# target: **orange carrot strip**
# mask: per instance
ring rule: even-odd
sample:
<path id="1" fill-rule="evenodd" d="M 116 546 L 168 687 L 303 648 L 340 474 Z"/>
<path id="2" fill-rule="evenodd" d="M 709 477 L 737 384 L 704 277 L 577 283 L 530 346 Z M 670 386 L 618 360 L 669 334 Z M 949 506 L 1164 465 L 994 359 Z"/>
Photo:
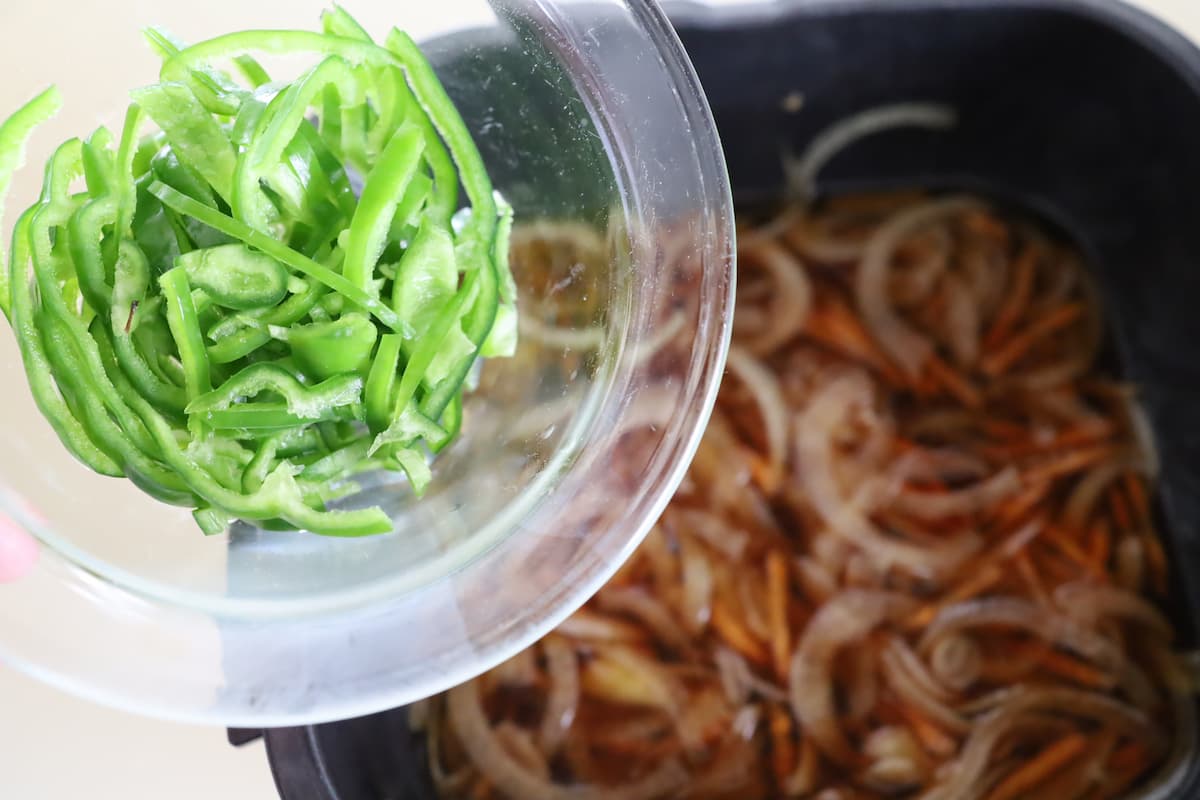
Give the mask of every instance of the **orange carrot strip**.
<path id="1" fill-rule="evenodd" d="M 1061 652 L 1056 650 L 1048 649 L 1039 659 L 1041 666 L 1053 674 L 1089 688 L 1106 689 L 1112 687 L 1112 680 L 1102 671 Z"/>
<path id="2" fill-rule="evenodd" d="M 1107 763 L 1108 769 L 1123 771 L 1147 765 L 1150 759 L 1148 749 L 1138 741 L 1130 741 L 1113 752 Z"/>
<path id="3" fill-rule="evenodd" d="M 1030 466 L 1024 477 L 1027 482 L 1049 481 L 1069 475 L 1095 465 L 1110 457 L 1114 451 L 1112 444 L 1105 444 L 1061 452 Z"/>
<path id="4" fill-rule="evenodd" d="M 1154 532 L 1146 532 L 1143 538 L 1146 551 L 1151 583 L 1155 592 L 1161 596 L 1166 596 L 1168 588 L 1168 567 L 1165 552 L 1161 541 Z"/>
<path id="5" fill-rule="evenodd" d="M 710 622 L 720 637 L 731 647 L 756 665 L 763 667 L 771 665 L 772 659 L 766 648 L 754 635 L 730 610 L 722 600 L 716 599 L 712 604 Z"/>
<path id="6" fill-rule="evenodd" d="M 987 796 L 987 800 L 1015 800 L 1057 772 L 1083 753 L 1088 747 L 1088 739 L 1081 734 L 1071 733 L 1045 748 L 1036 756 L 1011 773 Z"/>
<path id="7" fill-rule="evenodd" d="M 1027 550 L 1022 550 L 1014 559 L 1018 570 L 1023 580 L 1028 586 L 1033 597 L 1040 605 L 1049 607 L 1050 601 L 1047 593 Z"/>
<path id="8" fill-rule="evenodd" d="M 958 750 L 958 742 L 939 726 L 916 709 L 905 703 L 897 702 L 892 706 L 905 721 L 925 750 L 935 757 L 945 758 L 951 756 Z"/>
<path id="9" fill-rule="evenodd" d="M 1004 570 L 994 563 L 990 563 L 973 572 L 935 601 L 925 604 L 909 616 L 905 625 L 912 630 L 927 626 L 942 608 L 970 599 L 985 592 L 1000 582 L 1005 576 Z"/>
<path id="10" fill-rule="evenodd" d="M 982 394 L 969 380 L 936 354 L 930 354 L 925 363 L 926 370 L 935 383 L 968 408 L 979 408 L 983 402 Z"/>
<path id="11" fill-rule="evenodd" d="M 782 477 L 778 474 L 778 470 L 772 469 L 766 460 L 753 454 L 750 458 L 750 473 L 753 480 L 766 495 L 773 496 L 778 492 Z"/>
<path id="12" fill-rule="evenodd" d="M 1134 520 L 1129 506 L 1125 498 L 1115 485 L 1107 491 L 1107 499 L 1114 519 L 1120 532 L 1126 532 L 1134 530 Z"/>
<path id="13" fill-rule="evenodd" d="M 980 211 L 972 211 L 963 216 L 961 220 L 964 228 L 980 236 L 992 239 L 1000 243 L 1006 243 L 1009 239 L 1009 229 L 999 220 L 988 212 Z"/>
<path id="14" fill-rule="evenodd" d="M 873 368 L 880 373 L 887 383 L 893 386 L 904 386 L 907 382 L 905 377 L 878 348 L 874 340 L 856 316 L 839 299 L 818 304 L 811 310 L 803 333 L 821 344 L 850 359 L 859 361 Z"/>
<path id="15" fill-rule="evenodd" d="M 1023 250 L 1015 264 L 1011 291 L 1006 297 L 1003 304 L 995 316 L 993 324 L 985 336 L 983 344 L 985 351 L 993 351 L 1001 345 L 1023 313 L 1031 295 L 1040 249 L 1030 244 Z"/>
<path id="16" fill-rule="evenodd" d="M 1099 519 L 1093 525 L 1090 531 L 1089 538 L 1088 557 L 1095 571 L 1099 573 L 1106 573 L 1111 553 L 1112 544 L 1110 527 L 1107 520 Z"/>
<path id="17" fill-rule="evenodd" d="M 1146 487 L 1142 480 L 1133 473 L 1126 473 L 1123 482 L 1126 493 L 1128 495 L 1139 522 L 1148 526 L 1152 518 Z"/>
<path id="18" fill-rule="evenodd" d="M 1049 481 L 1030 482 L 1026 481 L 1026 486 L 1016 494 L 1002 501 L 997 507 L 993 520 L 993 527 L 998 530 L 1011 530 L 1024 521 L 1042 501 L 1051 487 Z"/>
<path id="19" fill-rule="evenodd" d="M 1017 423 L 997 418 L 987 418 L 982 423 L 983 431 L 991 438 L 997 439 L 1023 441 L 1029 438 L 1030 432 L 1027 426 Z"/>
<path id="20" fill-rule="evenodd" d="M 796 766 L 796 748 L 793 738 L 792 719 L 790 713 L 777 705 L 771 705 L 769 715 L 769 727 L 771 735 L 771 764 L 776 787 L 782 788 Z"/>
<path id="21" fill-rule="evenodd" d="M 1043 540 L 1051 544 L 1060 552 L 1074 562 L 1090 571 L 1100 572 L 1093 569 L 1093 565 L 1089 556 L 1068 532 L 1057 526 L 1047 526 Z"/>
<path id="22" fill-rule="evenodd" d="M 1023 357 L 1042 339 L 1070 325 L 1083 316 L 1085 309 L 1081 302 L 1066 303 L 1032 324 L 1014 336 L 998 349 L 983 356 L 980 361 L 980 366 L 983 372 L 991 377 L 998 377 L 1006 372 Z"/>
<path id="23" fill-rule="evenodd" d="M 766 561 L 768 626 L 771 632 L 770 642 L 772 661 L 777 679 L 787 683 L 791 657 L 790 631 L 788 620 L 789 593 L 788 589 L 789 577 L 789 566 L 787 556 L 780 550 L 772 550 L 768 553 Z"/>
<path id="24" fill-rule="evenodd" d="M 1007 443 L 987 445 L 983 449 L 984 455 L 999 460 L 1010 460 L 1062 450 L 1096 444 L 1111 438 L 1112 433 L 1111 429 L 1103 429 L 1087 423 L 1081 423 L 1062 430 L 1052 438 L 1042 441 L 1030 437 L 1028 429 L 1024 429 L 1025 438 Z"/>

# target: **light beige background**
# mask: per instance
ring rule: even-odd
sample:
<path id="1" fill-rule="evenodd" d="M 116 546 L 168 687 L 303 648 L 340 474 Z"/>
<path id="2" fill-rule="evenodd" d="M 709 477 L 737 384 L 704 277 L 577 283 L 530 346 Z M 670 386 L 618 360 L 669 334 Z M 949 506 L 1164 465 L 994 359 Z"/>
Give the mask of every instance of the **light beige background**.
<path id="1" fill-rule="evenodd" d="M 224 730 L 154 722 L 94 706 L 44 687 L 20 675 L 0 670 L 0 797 L 16 800 L 52 800 L 87 797 L 91 800 L 269 800 L 276 797 L 261 743 L 236 750 L 226 744 Z M 63 9 L 71 6 L 60 3 L 39 4 L 36 0 L 0 0 L 0 33 L 5 47 L 20 46 L 20 18 L 37 18 L 50 8 Z M 430 4 L 399 0 L 393 4 L 378 3 L 376 9 L 393 5 L 398 20 L 415 32 L 436 30 L 455 0 Z M 1195 0 L 1134 0 L 1136 4 L 1153 11 L 1193 37 L 1200 38 L 1200 3 Z M 269 21 L 271 6 L 293 0 L 247 0 L 247 10 Z M 149 0 L 142 5 L 151 11 L 157 3 Z M 708 0 L 717 5 L 739 0 Z M 359 2 L 354 7 L 376 4 Z M 37 48 L 36 37 L 29 46 Z"/>

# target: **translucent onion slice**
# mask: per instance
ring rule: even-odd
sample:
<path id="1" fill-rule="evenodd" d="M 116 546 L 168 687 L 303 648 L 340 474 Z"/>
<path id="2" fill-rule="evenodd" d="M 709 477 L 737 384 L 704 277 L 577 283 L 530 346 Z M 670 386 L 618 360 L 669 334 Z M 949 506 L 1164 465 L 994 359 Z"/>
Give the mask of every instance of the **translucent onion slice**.
<path id="1" fill-rule="evenodd" d="M 808 625 L 793 656 L 789 673 L 789 689 L 793 712 L 808 736 L 821 751 L 837 763 L 848 766 L 857 762 L 857 756 L 838 724 L 833 681 L 833 662 L 838 652 L 844 647 L 860 642 L 873 630 L 885 622 L 905 616 L 913 610 L 915 602 L 907 596 L 882 591 L 848 590 L 833 598 L 818 610 Z"/>
<path id="2" fill-rule="evenodd" d="M 1114 586 L 1080 581 L 1061 585 L 1055 589 L 1053 596 L 1055 603 L 1064 614 L 1088 626 L 1094 626 L 1105 618 L 1116 618 L 1133 624 L 1165 641 L 1170 641 L 1172 634 L 1171 624 L 1157 608 L 1139 594 Z"/>
<path id="3" fill-rule="evenodd" d="M 843 495 L 835 471 L 837 452 L 833 439 L 848 413 L 856 408 L 870 407 L 874 399 L 870 383 L 862 373 L 852 372 L 831 378 L 815 395 L 808 408 L 798 419 L 796 440 L 799 471 L 810 501 L 831 531 L 868 554 L 884 570 L 894 565 L 904 567 L 915 575 L 933 577 L 957 566 L 980 548 L 980 540 L 972 534 L 962 534 L 939 544 L 913 544 L 888 536 L 874 524 L 860 506 Z"/>
<path id="4" fill-rule="evenodd" d="M 545 661 L 549 685 L 546 695 L 546 704 L 539 733 L 539 745 L 543 753 L 549 756 L 556 753 L 574 722 L 581 696 L 578 659 L 574 647 L 563 638 L 552 635 L 542 640 L 540 645 Z"/>
<path id="5" fill-rule="evenodd" d="M 928 654 L 940 640 L 947 636 L 982 627 L 1005 627 L 1017 629 L 1036 636 L 1048 643 L 1075 652 L 1105 670 L 1116 673 L 1123 667 L 1125 660 L 1120 648 L 1107 639 L 1064 614 L 1050 611 L 1028 600 L 1007 596 L 974 599 L 948 606 L 940 611 L 926 629 L 919 643 L 918 652 Z"/>
<path id="6" fill-rule="evenodd" d="M 775 242 L 757 241 L 742 246 L 739 258 L 761 266 L 770 273 L 774 291 L 770 302 L 771 310 L 763 317 L 764 329 L 746 332 L 744 323 L 739 331 L 738 323 L 742 318 L 735 315 L 734 336 L 748 352 L 761 356 L 770 354 L 801 332 L 808 318 L 812 302 L 812 287 L 804 267 L 796 256 Z"/>
<path id="7" fill-rule="evenodd" d="M 787 453 L 787 440 L 789 416 L 783 393 L 777 375 L 747 351 L 735 345 L 730 347 L 727 363 L 728 369 L 736 375 L 753 397 L 761 415 L 766 433 L 769 481 L 773 486 L 782 481 Z"/>
<path id="8" fill-rule="evenodd" d="M 450 690 L 447 694 L 449 720 L 461 744 L 482 775 L 506 796 L 516 798 L 537 798 L 541 800 L 654 800 L 678 791 L 688 781 L 688 773 L 677 760 L 666 760 L 643 779 L 623 786 L 602 787 L 558 784 L 537 774 L 517 761 L 509 752 L 490 724 L 482 706 L 478 682 L 472 681 Z"/>
<path id="9" fill-rule="evenodd" d="M 868 243 L 856 276 L 855 287 L 857 302 L 865 323 L 878 343 L 911 378 L 918 377 L 933 347 L 929 339 L 916 331 L 895 312 L 890 297 L 891 271 L 894 253 L 908 236 L 941 219 L 973 210 L 983 210 L 983 205 L 975 199 L 955 196 L 926 203 L 897 213 L 876 231 Z"/>

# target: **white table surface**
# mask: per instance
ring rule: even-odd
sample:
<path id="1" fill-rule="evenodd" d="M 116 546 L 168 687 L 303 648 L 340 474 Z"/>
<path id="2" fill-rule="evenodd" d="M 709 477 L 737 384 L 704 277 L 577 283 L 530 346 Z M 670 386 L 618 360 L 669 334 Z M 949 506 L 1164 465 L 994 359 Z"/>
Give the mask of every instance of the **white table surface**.
<path id="1" fill-rule="evenodd" d="M 49 689 L 23 676 L 0 669 L 0 797 L 16 800 L 55 800 L 73 798 L 93 800 L 270 800 L 276 796 L 261 742 L 237 750 L 227 745 L 223 729 L 180 725 L 149 720 L 99 707 Z M 1200 3 L 1195 0 L 1133 0 L 1195 38 L 1200 38 Z M 708 0 L 714 3 L 739 2 L 735 0 Z"/>

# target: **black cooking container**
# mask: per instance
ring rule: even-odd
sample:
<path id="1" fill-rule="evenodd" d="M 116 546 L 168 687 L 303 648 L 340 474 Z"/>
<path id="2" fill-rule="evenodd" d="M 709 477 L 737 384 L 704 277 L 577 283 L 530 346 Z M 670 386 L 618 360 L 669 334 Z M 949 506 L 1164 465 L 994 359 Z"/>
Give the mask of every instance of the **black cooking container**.
<path id="1" fill-rule="evenodd" d="M 708 94 L 722 136 L 737 200 L 743 204 L 778 195 L 783 183 L 780 151 L 800 149 L 816 132 L 858 110 L 904 101 L 939 102 L 957 109 L 960 123 L 952 132 L 896 131 L 862 142 L 839 156 L 822 176 L 822 188 L 833 191 L 916 185 L 974 190 L 1041 215 L 1077 241 L 1094 264 L 1119 358 L 1128 378 L 1138 385 L 1158 443 L 1162 466 L 1160 512 L 1175 570 L 1172 609 L 1187 646 L 1193 640 L 1200 607 L 1200 307 L 1200 125 L 1200 53 L 1181 36 L 1151 18 L 1115 2 L 1054 0 L 796 1 L 745 9 L 676 5 L 673 17 Z M 335 724 L 266 731 L 267 750 L 284 800 L 422 800 L 432 797 L 421 741 L 409 733 L 404 708 Z M 1152 797 L 1200 798 L 1200 761 L 1189 752 Z"/>

